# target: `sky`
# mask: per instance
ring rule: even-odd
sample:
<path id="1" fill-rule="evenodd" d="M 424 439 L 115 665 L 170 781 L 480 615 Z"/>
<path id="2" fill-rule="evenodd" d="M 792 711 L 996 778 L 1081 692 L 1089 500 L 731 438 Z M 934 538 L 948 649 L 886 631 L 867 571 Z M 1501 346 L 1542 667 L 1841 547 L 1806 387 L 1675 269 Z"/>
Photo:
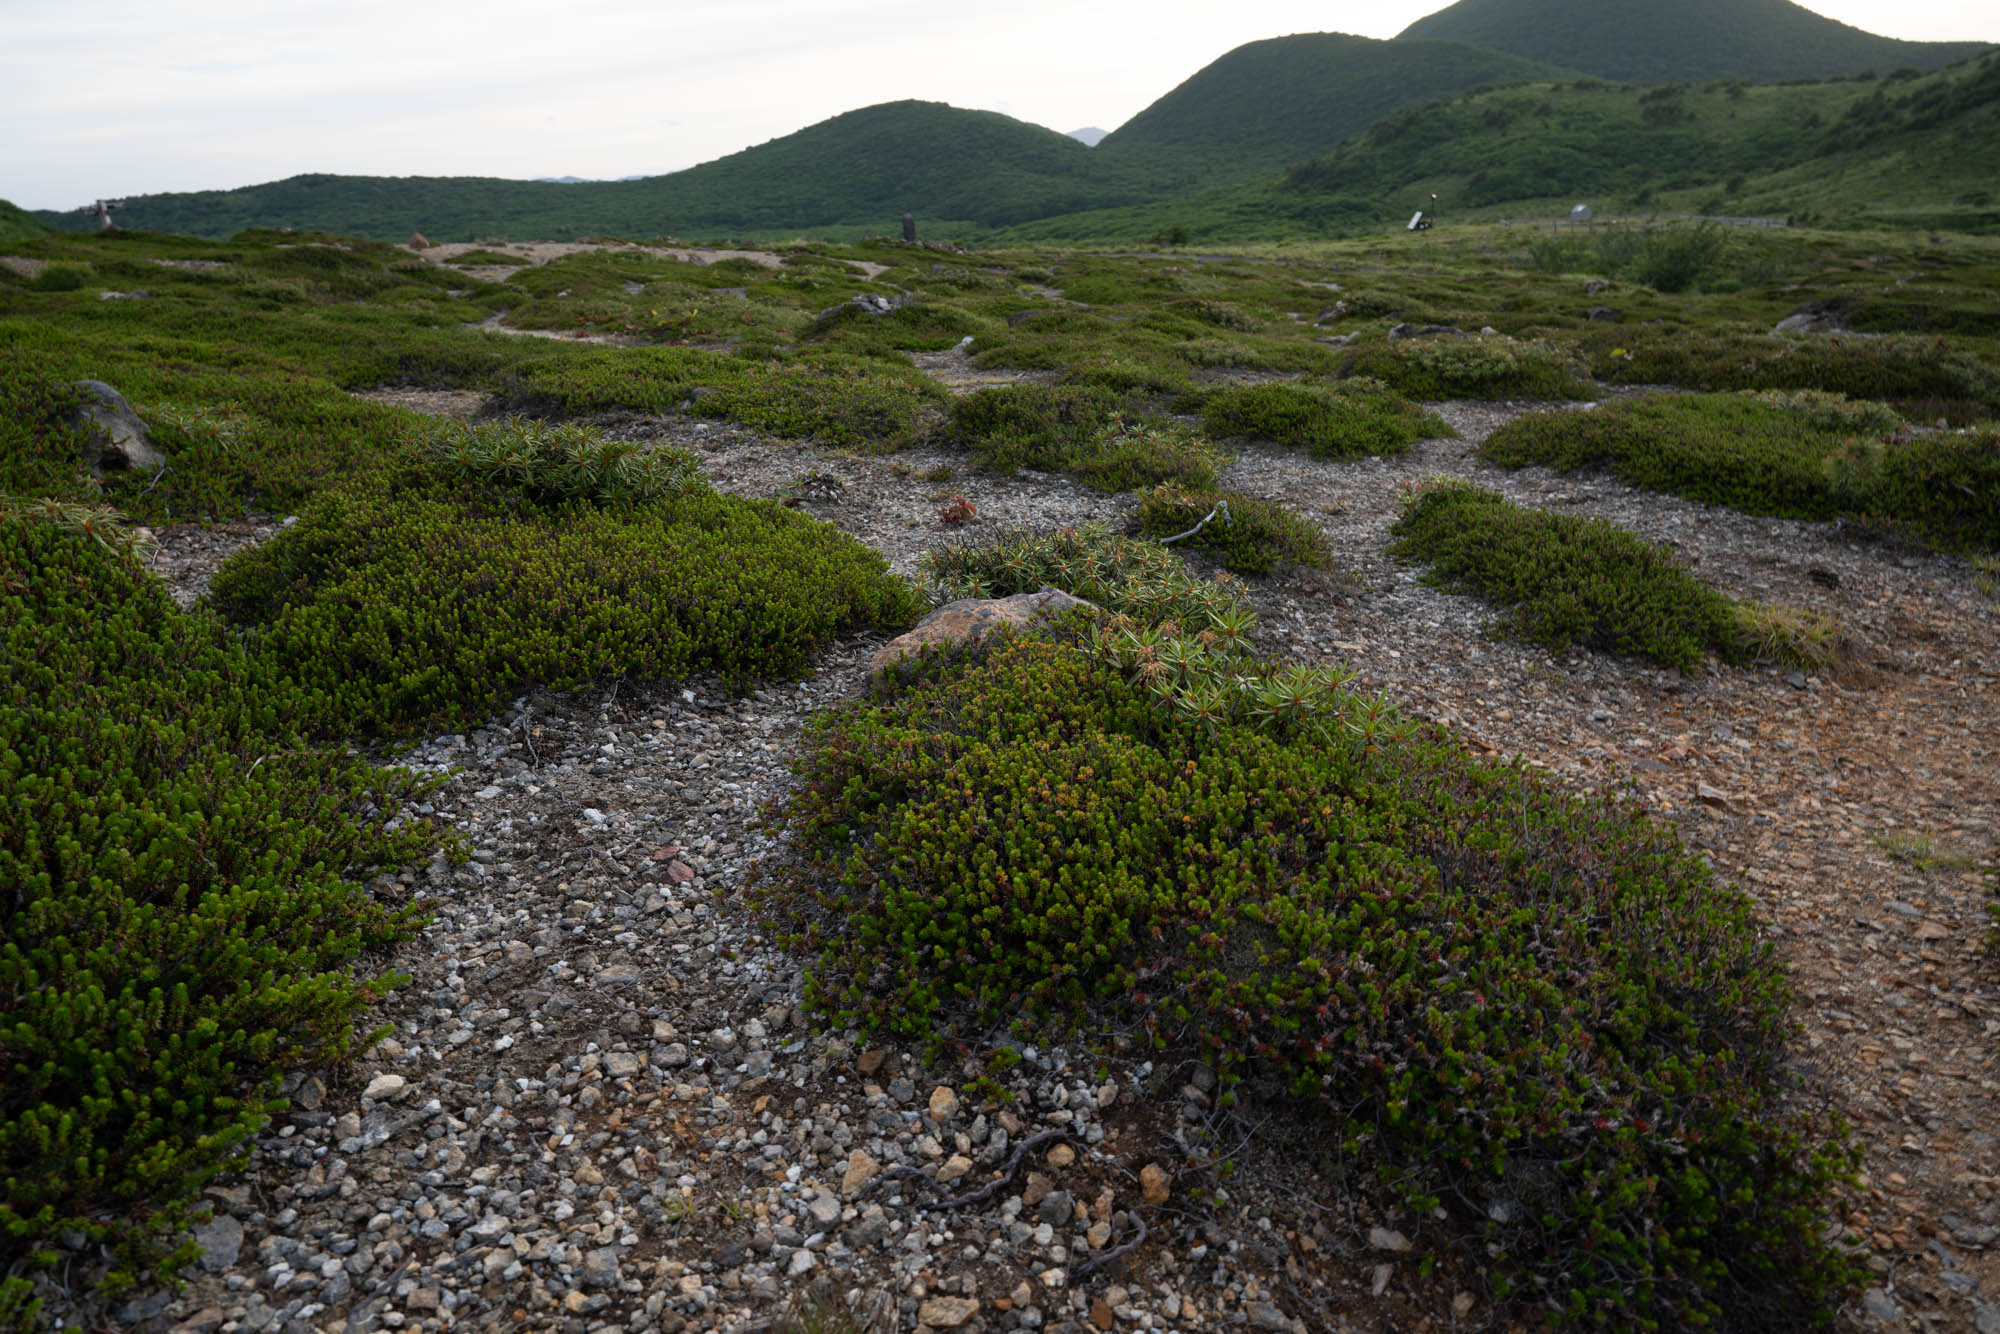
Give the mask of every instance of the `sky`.
<path id="1" fill-rule="evenodd" d="M 305 173 L 609 178 L 674 171 L 768 141 L 853 108 L 910 97 L 999 112 L 1064 132 L 1090 125 L 1111 130 L 1235 45 L 1296 32 L 1336 31 L 1386 39 L 1441 5 L 1437 0 L 1011 0 L 1007 3 L 894 5 L 843 0 L 572 0 L 528 5 L 502 0 L 346 0 L 337 6 L 282 0 L 0 0 L 0 197 L 27 208 L 73 208 L 100 197 L 238 187 Z M 2000 4 L 1992 0 L 1820 0 L 1814 11 L 1879 34 L 1910 39 L 2000 41 Z"/>

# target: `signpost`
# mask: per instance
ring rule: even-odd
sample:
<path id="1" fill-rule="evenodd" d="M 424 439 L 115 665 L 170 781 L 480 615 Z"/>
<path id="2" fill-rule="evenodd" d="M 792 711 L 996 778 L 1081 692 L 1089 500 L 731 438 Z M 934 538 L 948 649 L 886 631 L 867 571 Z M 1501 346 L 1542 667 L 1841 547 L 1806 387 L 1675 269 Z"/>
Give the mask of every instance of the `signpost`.
<path id="1" fill-rule="evenodd" d="M 125 207 L 125 200 L 116 200 L 98 199 L 94 204 L 80 207 L 78 211 L 84 215 L 98 217 L 102 229 L 112 229 L 114 225 L 109 214 Z"/>

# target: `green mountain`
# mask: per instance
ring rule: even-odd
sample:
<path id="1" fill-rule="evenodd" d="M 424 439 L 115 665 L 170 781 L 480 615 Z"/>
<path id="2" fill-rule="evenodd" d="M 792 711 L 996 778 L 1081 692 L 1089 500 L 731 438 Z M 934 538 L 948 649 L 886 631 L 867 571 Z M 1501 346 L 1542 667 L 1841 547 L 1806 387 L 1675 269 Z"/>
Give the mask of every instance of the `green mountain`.
<path id="1" fill-rule="evenodd" d="M 1395 40 L 1420 39 L 1470 43 L 1626 82 L 1684 82 L 1720 78 L 1771 82 L 1793 79 L 1820 79 L 1872 70 L 1884 74 L 1904 68 L 1932 70 L 1990 49 L 1978 42 L 1912 42 L 1882 37 L 1823 17 L 1786 0 L 1573 0 L 1463 0 L 1411 24 Z"/>
<path id="2" fill-rule="evenodd" d="M 118 222 L 124 227 L 223 238 L 250 227 L 287 227 L 399 240 L 418 230 L 435 242 L 483 237 L 566 239 L 587 235 L 753 235 L 845 226 L 892 232 L 906 210 L 925 220 L 996 226 L 1081 208 L 1130 203 L 1155 196 L 1158 176 L 1097 161 L 1093 150 L 1064 135 L 990 112 L 961 110 L 937 103 L 902 101 L 854 110 L 771 142 L 681 172 L 631 181 L 569 184 L 478 178 L 307 176 L 233 190 L 129 197 Z M 40 216 L 61 227 L 77 226 L 67 215 L 46 213 Z"/>
<path id="3" fill-rule="evenodd" d="M 0 200 L 0 242 L 4 242 L 34 237 L 46 234 L 54 229 L 37 217 L 4 200 Z"/>
<path id="4" fill-rule="evenodd" d="M 1096 151 L 1104 162 L 1158 164 L 1187 181 L 1265 174 L 1322 152 L 1398 108 L 1482 85 L 1572 76 L 1573 72 L 1498 52 L 1451 42 L 1392 42 L 1334 33 L 1310 33 L 1253 42 L 1230 51 L 1166 94 L 1106 138 Z"/>
<path id="5" fill-rule="evenodd" d="M 1331 152 L 1277 174 L 1143 205 L 1043 219 L 1009 228 L 1003 238 L 1016 241 L 1143 240 L 1178 229 L 1197 242 L 1338 235 L 1400 222 L 1420 207 L 1452 219 L 1561 217 L 1572 203 L 1589 202 L 1601 216 L 1688 213 L 1791 217 L 1829 227 L 1885 225 L 2000 232 L 2000 51 L 1929 74 L 1777 85 L 1730 83 L 1639 87 L 1584 80 L 1482 90 L 1395 112 Z"/>

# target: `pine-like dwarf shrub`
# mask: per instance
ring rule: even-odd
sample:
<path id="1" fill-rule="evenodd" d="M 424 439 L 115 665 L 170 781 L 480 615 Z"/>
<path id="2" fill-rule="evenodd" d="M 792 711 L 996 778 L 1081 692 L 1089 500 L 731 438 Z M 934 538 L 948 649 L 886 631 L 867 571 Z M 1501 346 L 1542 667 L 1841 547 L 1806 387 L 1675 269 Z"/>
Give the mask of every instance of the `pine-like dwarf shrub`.
<path id="1" fill-rule="evenodd" d="M 2000 429 L 1912 432 L 1886 407 L 1813 391 L 1647 395 L 1587 411 L 1525 415 L 1494 432 L 1480 448 L 1481 456 L 1510 469 L 1538 463 L 1562 471 L 1603 469 L 1629 484 L 1750 513 L 1820 521 L 1842 519 L 1894 531 L 1944 550 L 1982 551 L 2000 550 Z"/>
<path id="2" fill-rule="evenodd" d="M 1191 573 L 1178 555 L 1158 544 L 1115 535 L 1099 524 L 1084 524 L 1040 534 L 1011 529 L 990 542 L 945 547 L 929 553 L 923 560 L 924 573 L 939 600 L 1007 597 L 1051 586 L 1149 627 L 1169 620 L 1198 630 L 1216 615 L 1249 613 L 1242 583 L 1223 573 L 1206 580 Z"/>
<path id="3" fill-rule="evenodd" d="M 1290 383 L 1232 386 L 1191 395 L 1186 405 L 1201 412 L 1204 428 L 1212 438 L 1255 437 L 1306 449 L 1312 458 L 1328 461 L 1404 453 L 1420 439 L 1457 436 L 1455 431 L 1438 417 L 1389 391 L 1386 386 L 1361 377 L 1330 386 Z"/>
<path id="4" fill-rule="evenodd" d="M 836 635 L 867 628 L 897 631 L 912 622 L 922 601 L 876 554 L 828 525 L 773 502 L 720 496 L 701 485 L 656 500 L 599 491 L 600 499 L 562 499 L 508 480 L 476 481 L 482 468 L 420 459 L 364 476 L 316 498 L 299 521 L 263 546 L 233 556 L 213 580 L 215 602 L 230 618 L 253 628 L 254 648 L 313 698 L 320 726 L 336 734 L 401 730 L 479 718 L 532 684 L 563 690 L 623 678 L 660 679 L 711 669 L 733 682 L 791 675 Z M 669 477 L 685 478 L 682 463 L 651 463 Z"/>
<path id="5" fill-rule="evenodd" d="M 811 957 L 807 1001 L 837 1023 L 978 1044 L 1005 1025 L 1034 1042 L 1129 1034 L 1171 1059 L 1210 1060 L 1237 1094 L 1290 1102 L 1342 1164 L 1343 1189 L 1436 1218 L 1439 1235 L 1487 1267 L 1501 1308 L 1551 1325 L 1625 1329 L 1722 1325 L 1772 1329 L 1828 1323 L 1857 1270 L 1825 1241 L 1830 1196 L 1856 1163 L 1840 1128 L 1785 1089 L 1788 988 L 1744 894 L 1718 885 L 1666 830 L 1607 800 L 1567 796 L 1523 769 L 1473 763 L 1442 734 L 1400 732 L 1352 745 L 1160 707 L 1132 668 L 1085 644 L 1021 637 L 973 658 L 937 659 L 813 725 L 786 818 L 800 862 L 764 872 L 757 893 L 781 939 Z M 1358 700 L 1331 714 L 1363 717 Z"/>
<path id="6" fill-rule="evenodd" d="M 1323 531 L 1279 503 L 1231 491 L 1226 492 L 1164 484 L 1146 490 L 1132 519 L 1137 534 L 1157 539 L 1192 533 L 1176 544 L 1209 552 L 1232 572 L 1249 575 L 1267 574 L 1283 561 L 1324 569 L 1331 565 L 1330 549 Z"/>
<path id="7" fill-rule="evenodd" d="M 1340 371 L 1344 376 L 1369 376 L 1408 398 L 1421 400 L 1522 398 L 1593 399 L 1597 393 L 1587 365 L 1571 350 L 1545 341 L 1518 340 L 1501 335 L 1458 336 L 1448 335 L 1358 345 L 1348 353 Z"/>
<path id="8" fill-rule="evenodd" d="M 1692 675 L 1710 652 L 1734 664 L 1763 657 L 1799 666 L 1824 666 L 1837 646 L 1838 634 L 1830 622 L 1807 613 L 1736 602 L 1699 581 L 1673 552 L 1598 518 L 1555 514 L 1515 505 L 1497 494 L 1446 478 L 1407 492 L 1389 553 L 1402 561 L 1429 564 L 1424 582 L 1448 591 L 1478 595 L 1502 609 L 1501 633 L 1558 652 L 1574 645 L 1647 658 Z"/>
<path id="9" fill-rule="evenodd" d="M 183 612 L 118 541 L 36 515 L 0 517 L 0 1272 L 17 1273 L 55 1262 L 54 1237 L 69 1231 L 112 1250 L 111 1287 L 178 1268 L 194 1251 L 162 1242 L 197 1216 L 200 1185 L 240 1160 L 246 1143 L 276 1107 L 276 1081 L 288 1069 L 337 1063 L 353 1046 L 355 1020 L 395 980 L 355 961 L 414 932 L 417 908 L 374 900 L 357 882 L 372 872 L 423 861 L 443 846 L 436 830 L 402 814 L 431 784 L 403 770 L 382 770 L 294 734 L 305 701 L 246 652 L 208 612 Z"/>

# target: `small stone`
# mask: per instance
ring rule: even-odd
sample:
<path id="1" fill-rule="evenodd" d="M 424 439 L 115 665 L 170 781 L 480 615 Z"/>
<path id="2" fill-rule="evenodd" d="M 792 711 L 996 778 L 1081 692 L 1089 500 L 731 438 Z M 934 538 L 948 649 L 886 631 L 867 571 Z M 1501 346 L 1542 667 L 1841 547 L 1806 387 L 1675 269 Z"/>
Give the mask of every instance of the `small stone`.
<path id="1" fill-rule="evenodd" d="M 1885 1324 L 1900 1324 L 1903 1319 L 1903 1314 L 1896 1302 L 1881 1288 L 1869 1288 L 1863 1293 L 1862 1304 L 1865 1311 L 1875 1320 Z"/>
<path id="2" fill-rule="evenodd" d="M 871 1181 L 877 1176 L 881 1169 L 880 1163 L 862 1149 L 852 1151 L 842 1179 L 841 1192 L 845 1198 L 853 1198 Z"/>
<path id="3" fill-rule="evenodd" d="M 1058 1143 L 1047 1152 L 1046 1160 L 1052 1168 L 1062 1168 L 1070 1166 L 1075 1160 L 1075 1152 L 1068 1144 Z"/>
<path id="4" fill-rule="evenodd" d="M 587 1161 L 580 1164 L 573 1173 L 574 1180 L 584 1185 L 594 1187 L 603 1185 L 602 1171 L 592 1163 Z"/>
<path id="5" fill-rule="evenodd" d="M 838 1223 L 842 1213 L 840 1201 L 823 1192 L 808 1203 L 807 1211 L 819 1228 L 828 1228 Z"/>
<path id="6" fill-rule="evenodd" d="M 798 1278 L 812 1271 L 817 1265 L 817 1260 L 813 1252 L 800 1248 L 792 1254 L 787 1269 L 787 1277 Z"/>
<path id="7" fill-rule="evenodd" d="M 931 1092 L 928 1102 L 929 1118 L 935 1123 L 942 1124 L 950 1120 L 959 1109 L 960 1101 L 956 1092 L 947 1086 L 940 1085 Z"/>
<path id="8" fill-rule="evenodd" d="M 231 1215 L 223 1214 L 193 1229 L 193 1239 L 203 1250 L 199 1263 L 204 1272 L 214 1274 L 223 1273 L 235 1263 L 240 1252 L 244 1237 L 242 1224 Z"/>
<path id="9" fill-rule="evenodd" d="M 327 1091 L 324 1081 L 317 1076 L 310 1075 L 302 1079 L 291 1098 L 292 1104 L 302 1110 L 315 1111 L 322 1105 Z"/>
<path id="10" fill-rule="evenodd" d="M 979 1312 L 980 1304 L 977 1300 L 961 1297 L 941 1296 L 924 1301 L 918 1311 L 919 1322 L 935 1329 L 954 1329 L 966 1324 Z"/>
<path id="11" fill-rule="evenodd" d="M 1107 1222 L 1099 1222 L 1092 1225 L 1086 1232 L 1086 1239 L 1092 1250 L 1101 1250 L 1110 1240 L 1112 1233 L 1111 1225 Z"/>
<path id="12" fill-rule="evenodd" d="M 1157 1206 L 1166 1204 L 1170 1198 L 1171 1192 L 1170 1180 L 1164 1170 L 1155 1164 L 1148 1164 L 1140 1171 L 1140 1182 L 1144 1199 L 1147 1204 Z"/>
<path id="13" fill-rule="evenodd" d="M 1373 1296 L 1379 1297 L 1385 1292 L 1393 1273 L 1393 1266 L 1385 1264 L 1377 1264 L 1374 1268 L 1371 1287 Z"/>
<path id="14" fill-rule="evenodd" d="M 1103 1298 L 1097 1298 L 1091 1305 L 1089 1316 L 1091 1324 L 1100 1331 L 1107 1331 L 1112 1329 L 1115 1322 L 1115 1315 L 1111 1306 Z"/>
<path id="15" fill-rule="evenodd" d="M 860 1074 L 872 1075 L 880 1069 L 886 1059 L 887 1051 L 882 1048 L 873 1048 L 863 1051 L 856 1061 L 856 1067 Z"/>
<path id="16" fill-rule="evenodd" d="M 690 866 L 677 859 L 667 861 L 665 868 L 666 878 L 676 884 L 686 884 L 694 878 L 694 871 Z"/>
<path id="17" fill-rule="evenodd" d="M 1918 923 L 1914 930 L 1914 934 L 1918 940 L 1934 941 L 1947 939 L 1950 934 L 1949 928 L 1936 921 L 1926 919 Z"/>
<path id="18" fill-rule="evenodd" d="M 628 964 L 614 964 L 601 969 L 594 978 L 597 986 L 607 988 L 619 988 L 635 986 L 641 981 L 641 974 L 638 967 Z"/>
<path id="19" fill-rule="evenodd" d="M 364 1102 L 377 1101 L 394 1101 L 404 1096 L 408 1087 L 408 1081 L 402 1076 L 394 1074 L 382 1074 L 373 1078 L 363 1091 L 362 1097 Z"/>
<path id="20" fill-rule="evenodd" d="M 1066 1191 L 1052 1190 L 1043 1199 L 1038 1208 L 1038 1215 L 1041 1220 L 1055 1226 L 1062 1226 L 1070 1221 L 1074 1213 L 1074 1206 L 1071 1195 Z"/>
<path id="21" fill-rule="evenodd" d="M 1290 1330 L 1290 1320 L 1273 1305 L 1263 1302 L 1253 1302 L 1248 1307 L 1246 1312 L 1250 1325 L 1262 1330 L 1278 1332 Z"/>
<path id="22" fill-rule="evenodd" d="M 1974 1321 L 1975 1334 L 2000 1334 L 2000 1304 L 1977 1304 L 1975 1308 Z"/>
<path id="23" fill-rule="evenodd" d="M 607 1076 L 614 1079 L 630 1078 L 638 1074 L 642 1065 L 640 1058 L 634 1053 L 627 1051 L 615 1051 L 607 1054 L 603 1067 Z"/>
<path id="24" fill-rule="evenodd" d="M 1452 1306 L 1453 1313 L 1456 1317 L 1462 1319 L 1469 1314 L 1475 1303 L 1475 1299 L 1472 1293 L 1468 1291 L 1460 1291 L 1454 1295 Z"/>
<path id="25" fill-rule="evenodd" d="M 936 1179 L 940 1184 L 952 1182 L 961 1179 L 971 1170 L 974 1165 L 971 1159 L 961 1154 L 954 1154 L 941 1166 Z"/>
<path id="26" fill-rule="evenodd" d="M 1369 1228 L 1368 1243 L 1372 1249 L 1395 1252 L 1406 1252 L 1412 1249 L 1412 1244 L 1403 1234 L 1396 1230 L 1377 1226 Z"/>
<path id="27" fill-rule="evenodd" d="M 1699 801 L 1712 807 L 1726 809 L 1728 805 L 1728 794 L 1706 783 L 1697 783 L 1697 796 Z"/>

